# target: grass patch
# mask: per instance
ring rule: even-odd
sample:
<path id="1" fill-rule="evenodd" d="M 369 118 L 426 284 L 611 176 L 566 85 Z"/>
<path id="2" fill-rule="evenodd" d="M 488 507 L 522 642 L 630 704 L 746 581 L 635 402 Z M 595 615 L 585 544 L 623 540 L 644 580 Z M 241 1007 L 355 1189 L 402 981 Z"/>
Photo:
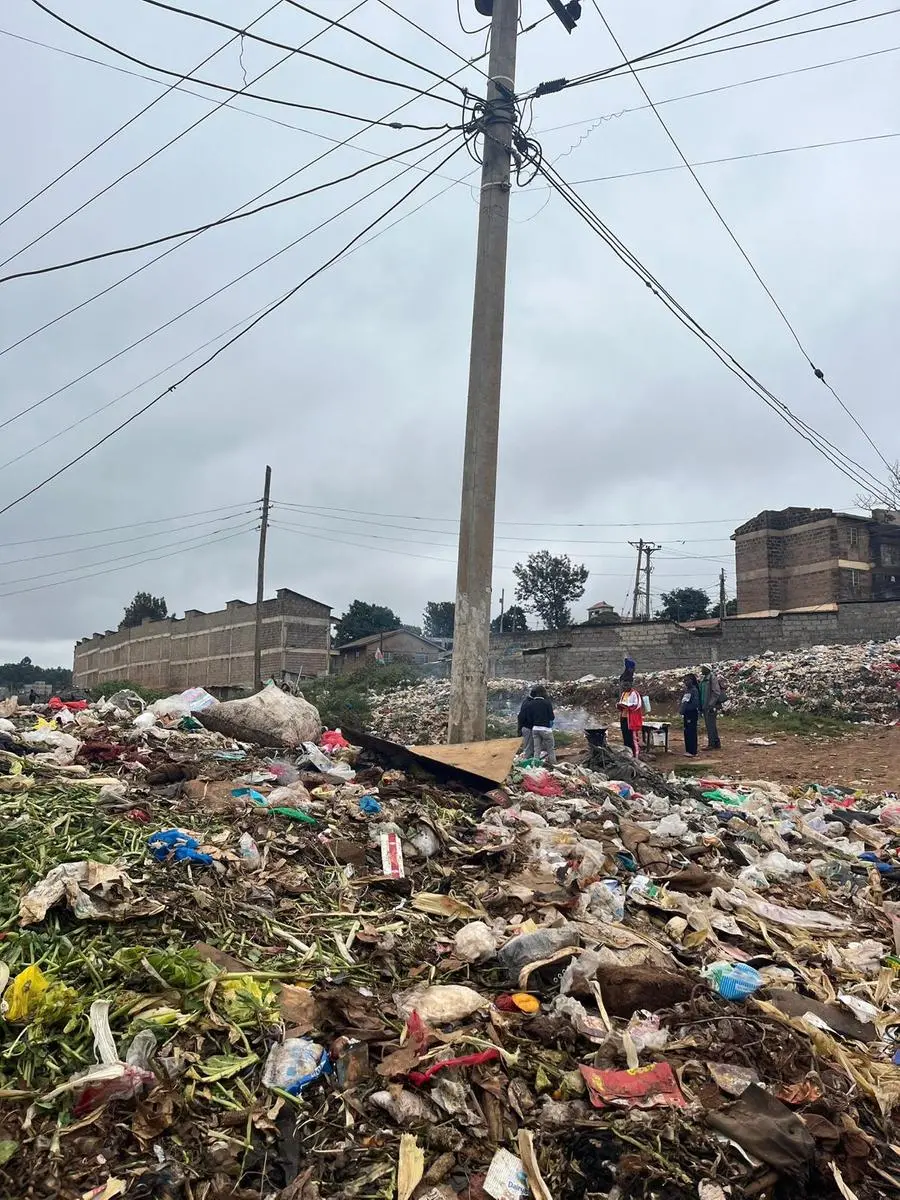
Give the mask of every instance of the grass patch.
<path id="1" fill-rule="evenodd" d="M 781 708 L 774 710 L 748 710 L 737 713 L 720 715 L 720 723 L 724 729 L 752 734 L 781 733 L 827 737 L 845 736 L 858 727 L 854 723 L 833 716 L 786 708 Z"/>
<path id="2" fill-rule="evenodd" d="M 149 688 L 126 680 L 105 681 L 90 689 L 90 695 L 97 700 L 108 697 L 120 691 L 127 690 L 135 692 L 147 705 L 172 694 L 168 691 Z"/>

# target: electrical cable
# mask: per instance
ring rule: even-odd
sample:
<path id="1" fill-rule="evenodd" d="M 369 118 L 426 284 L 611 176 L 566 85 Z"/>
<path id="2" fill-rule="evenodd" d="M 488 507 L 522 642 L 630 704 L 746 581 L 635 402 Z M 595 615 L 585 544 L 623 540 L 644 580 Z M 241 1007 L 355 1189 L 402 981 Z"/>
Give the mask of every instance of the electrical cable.
<path id="1" fill-rule="evenodd" d="M 1 423 L 0 430 L 46 403 L 125 354 L 232 287 L 324 228 L 424 162 L 437 151 L 431 150 L 414 164 L 406 164 L 404 169 L 339 210 L 264 259 L 232 279 L 124 348 Z M 244 318 L 165 368 L 36 444 L 0 464 L 0 471 L 17 462 L 130 395 L 175 366 L 191 357 L 263 310 L 264 307 Z M 437 140 L 446 143 L 446 135 L 439 135 L 437 139 L 429 139 L 428 145 Z"/>
<path id="2" fill-rule="evenodd" d="M 649 526 L 656 527 L 724 524 L 734 526 L 747 518 L 739 518 L 694 519 L 683 521 L 659 521 L 643 520 L 627 522 L 544 522 L 496 521 L 495 524 L 537 528 L 554 527 L 579 528 L 623 528 L 628 529 Z M 459 517 L 448 518 L 415 514 L 380 513 L 369 510 L 357 510 L 325 506 L 301 505 L 293 502 L 277 501 L 278 506 L 306 510 L 312 510 L 310 516 L 315 512 L 346 513 L 362 516 L 377 516 L 393 519 L 445 522 L 459 524 Z"/>
<path id="3" fill-rule="evenodd" d="M 220 532 L 246 532 L 256 526 L 256 522 L 250 522 L 243 529 L 231 531 L 227 526 L 203 535 L 179 540 L 162 546 L 151 548 L 155 550 L 167 550 L 173 547 L 180 546 L 203 540 Z M 69 573 L 80 568 L 76 566 L 13 579 L 0 580 L 0 587 L 5 587 L 10 584 L 29 582 Z M 127 555 L 118 556 L 81 565 L 91 569 L 96 566 L 104 566 L 114 563 L 124 562 L 128 559 L 139 557 L 146 552 L 146 548 Z"/>
<path id="4" fill-rule="evenodd" d="M 816 448 L 829 462 L 859 486 L 872 487 L 883 499 L 885 484 L 791 411 L 789 407 L 761 383 L 698 322 L 601 220 L 582 197 L 550 166 L 543 164 L 539 170 L 566 201 L 594 230 L 632 272 L 636 274 L 679 320 L 713 352 L 720 361 L 797 433 Z M 864 477 L 868 476 L 872 483 L 863 483 L 853 467 Z"/>
<path id="5" fill-rule="evenodd" d="M 463 22 L 460 0 L 456 0 L 458 23 L 463 33 L 467 35 L 479 35 L 490 28 L 491 22 L 489 21 L 484 25 L 479 28 L 470 30 L 466 28 Z"/>
<path id="6" fill-rule="evenodd" d="M 289 5 L 330 25 L 337 25 L 345 32 L 393 57 L 399 61 L 425 72 L 444 82 L 444 78 L 437 72 L 421 63 L 407 57 L 370 38 L 358 31 L 341 25 L 333 20 L 295 0 L 285 0 Z M 446 49 L 451 50 L 446 44 L 429 34 L 419 26 L 414 26 Z M 472 65 L 466 58 L 455 51 L 450 51 L 467 66 Z M 452 85 L 465 95 L 468 90 L 456 84 Z M 146 0 L 150 3 L 156 3 L 158 0 Z M 489 78 L 484 72 L 480 72 L 484 78 Z M 409 24 L 416 24 L 410 20 Z M 403 16 L 403 20 L 409 20 Z M 402 13 L 397 15 L 402 17 Z M 475 69 L 480 71 L 480 67 Z"/>
<path id="7" fill-rule="evenodd" d="M 0 508 L 1 516 L 59 477 L 145 413 L 162 399 L 202 370 L 315 278 L 326 270 L 354 245 L 397 208 L 432 176 L 433 170 L 421 178 L 396 201 L 351 239 L 348 243 L 281 297 L 270 305 L 246 327 L 237 333 L 205 359 L 106 434 L 55 471 Z M 460 150 L 462 146 L 456 146 L 441 162 L 436 170 L 447 164 Z"/>
<path id="8" fill-rule="evenodd" d="M 291 0 L 285 2 L 325 22 L 331 28 L 336 28 L 361 39 L 379 50 L 435 77 L 441 83 L 446 81 L 430 68 L 410 60 L 356 31 L 342 25 L 339 19 L 330 19 Z M 361 78 L 421 94 L 421 88 L 389 78 L 369 73 L 344 63 L 309 52 L 296 51 L 305 57 Z M 238 33 L 240 29 L 207 14 L 186 10 L 160 0 L 141 0 L 145 4 L 207 24 Z M 243 30 L 243 35 L 256 42 L 274 48 L 292 50 L 288 44 Z M 434 97 L 449 103 L 457 103 L 439 95 Z M 464 96 L 467 92 L 457 84 L 453 84 Z"/>
<path id="9" fill-rule="evenodd" d="M 570 80 L 564 78 L 543 83 L 521 95 L 520 100 L 557 92 L 606 78 L 616 78 L 628 72 L 633 65 L 639 70 L 646 70 L 669 66 L 746 48 L 750 48 L 868 21 L 896 14 L 900 8 L 895 8 L 866 16 L 821 26 L 781 34 L 749 42 L 689 54 L 659 62 L 649 61 L 661 56 L 678 45 L 691 41 L 707 30 L 702 30 L 666 47 L 647 52 L 633 59 L 624 61 L 580 77 Z"/>
<path id="10" fill-rule="evenodd" d="M 391 123 L 390 119 L 413 103 L 413 99 L 408 99 L 388 111 L 379 119 L 337 141 L 319 155 L 309 160 L 277 182 L 234 209 L 228 215 L 239 212 L 250 204 L 255 203 L 345 146 L 349 145 L 357 138 L 376 125 L 388 125 L 393 128 L 397 123 Z M 0 351 L 0 355 L 4 354 L 100 298 L 108 294 L 123 284 L 188 243 L 201 234 L 194 234 L 184 242 L 170 247 L 148 261 L 64 312 L 19 338 Z M 465 68 L 459 68 L 446 77 L 450 79 L 454 78 Z"/>
<path id="11" fill-rule="evenodd" d="M 732 90 L 753 84 L 810 72 L 833 66 L 864 60 L 900 51 L 900 44 L 868 52 L 768 74 L 662 99 L 655 102 L 657 107 Z M 541 135 L 587 124 L 604 122 L 614 117 L 648 110 L 652 105 L 646 104 L 623 109 L 615 113 L 600 116 L 543 128 L 536 132 Z"/>
<path id="12" fill-rule="evenodd" d="M 177 72 L 145 61 L 99 38 L 69 21 L 43 4 L 42 0 L 31 0 L 31 2 L 51 17 L 74 32 L 117 55 L 142 67 L 171 77 L 186 78 L 199 85 L 234 95 L 244 95 L 248 98 L 271 104 L 315 112 L 368 124 L 370 118 L 319 106 L 309 105 L 281 98 L 258 94 L 200 78 L 193 75 L 183 77 Z M 389 84 L 415 93 L 417 97 L 425 94 L 421 88 L 373 76 L 365 77 Z M 430 92 L 433 98 L 455 107 L 458 101 Z M 350 71 L 355 74 L 364 74 L 325 59 L 318 60 Z M 280 48 L 292 50 L 286 43 L 269 43 Z"/>
<path id="13" fill-rule="evenodd" d="M 166 523 L 172 521 L 188 519 L 197 516 L 203 516 L 212 513 L 225 513 L 232 509 L 244 507 L 248 504 L 260 504 L 262 501 L 246 501 L 239 504 L 226 505 L 184 514 L 180 514 L 164 518 L 157 518 L 145 521 L 93 530 L 64 534 L 58 534 L 14 542 L 0 543 L 0 549 L 14 548 L 25 545 L 93 536 L 106 533 L 145 527 L 149 525 Z"/>
<path id="14" fill-rule="evenodd" d="M 864 437 L 889 472 L 891 464 L 852 410 L 845 403 L 826 379 L 823 370 L 816 365 L 801 339 L 794 325 L 737 236 L 684 153 L 669 126 L 654 104 L 642 80 L 632 66 L 631 72 L 644 97 L 673 147 L 707 202 L 709 206 L 773 305 L 817 380 L 825 384 L 840 406 Z M 623 47 L 613 31 L 597 0 L 592 0 L 593 5 L 622 58 L 627 58 Z"/>
<path id="15" fill-rule="evenodd" d="M 84 575 L 6 592 L 0 592 L 0 599 L 74 584 L 124 570 L 169 558 L 183 553 L 194 552 L 212 545 L 217 545 L 243 535 L 259 527 L 251 525 L 247 528 L 216 537 L 211 537 L 197 545 L 189 546 L 120 566 L 114 566 L 101 571 L 93 572 Z"/>
<path id="16" fill-rule="evenodd" d="M 181 79 L 166 86 L 165 90 L 84 154 L 0 220 L 0 228 L 39 198 L 138 120 L 180 86 Z M 188 74 L 193 74 L 235 41 L 237 37 L 232 37 L 197 64 Z M 277 0 L 250 24 L 256 23 L 280 6 L 283 0 Z"/>
<path id="17" fill-rule="evenodd" d="M 456 530 L 432 529 L 389 524 L 358 517 L 346 517 L 324 512 L 310 510 L 298 505 L 286 504 L 282 502 L 272 502 L 272 509 L 285 508 L 292 515 L 300 515 L 375 527 L 385 529 L 392 529 L 407 532 L 421 532 L 456 537 Z M 621 545 L 621 539 L 600 539 L 559 538 L 555 539 L 569 545 Z M 505 535 L 497 535 L 496 541 L 533 542 L 535 537 L 521 537 Z M 692 545 L 695 542 L 710 541 L 721 543 L 729 539 L 727 535 L 720 538 L 702 539 L 689 539 Z M 688 539 L 683 539 L 685 545 Z"/>
<path id="18" fill-rule="evenodd" d="M 74 209 L 65 215 L 14 253 L 0 262 L 0 268 L 4 267 L 90 206 L 94 201 L 107 194 L 120 183 L 134 174 L 231 103 L 234 95 L 228 95 L 199 117 L 133 166 L 120 174 Z M 251 82 L 255 83 L 278 68 L 291 57 L 290 52 L 257 75 Z M 324 29 L 302 44 L 301 49 L 326 32 Z M 235 95 L 246 94 L 247 82 Z M 361 0 L 351 12 L 362 6 L 367 0 Z"/>
<path id="19" fill-rule="evenodd" d="M 401 20 L 462 61 L 478 70 L 484 79 L 489 80 L 489 75 L 480 68 L 472 61 L 467 59 L 447 43 L 407 16 L 385 0 L 377 0 L 380 5 Z M 295 0 L 288 0 L 293 4 Z"/>
<path id="20" fill-rule="evenodd" d="M 311 195 L 356 178 L 388 162 L 395 161 L 401 154 L 414 153 L 419 149 L 440 139 L 451 130 L 443 129 L 439 134 L 415 146 L 409 147 L 359 168 L 345 175 L 244 211 L 219 218 L 200 225 L 184 229 L 141 242 L 100 252 L 64 262 L 12 273 L 5 276 L 0 276 L 0 285 L 19 279 L 53 273 L 94 262 L 135 252 L 182 238 L 189 238 L 212 229 L 236 222 Z"/>
<path id="21" fill-rule="evenodd" d="M 86 546 L 64 549 L 0 561 L 0 569 L 20 563 L 78 554 L 117 545 L 130 544 L 135 541 L 163 537 L 173 533 L 180 533 L 190 529 L 201 528 L 223 521 L 237 520 L 253 513 L 258 517 L 259 513 L 252 508 L 224 516 L 220 514 L 207 520 L 163 530 L 139 534 L 131 534 L 127 537 Z M 154 547 L 145 547 L 146 550 Z"/>

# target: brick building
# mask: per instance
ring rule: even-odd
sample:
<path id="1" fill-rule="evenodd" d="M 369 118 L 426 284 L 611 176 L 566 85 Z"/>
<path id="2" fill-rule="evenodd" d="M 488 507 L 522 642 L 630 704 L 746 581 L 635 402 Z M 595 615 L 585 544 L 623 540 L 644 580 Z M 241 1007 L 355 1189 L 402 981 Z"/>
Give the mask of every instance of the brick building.
<path id="1" fill-rule="evenodd" d="M 223 610 L 207 613 L 191 608 L 181 619 L 145 620 L 140 626 L 99 633 L 75 643 L 73 685 L 86 689 L 111 680 L 125 680 L 152 688 L 173 692 L 200 685 L 221 697 L 252 690 L 256 604 L 232 599 Z M 280 679 L 322 675 L 330 668 L 331 607 L 288 589 L 280 589 L 274 598 L 262 602 L 262 677 Z"/>
<path id="2" fill-rule="evenodd" d="M 876 509 L 869 518 L 836 512 L 830 509 L 789 508 L 779 511 L 765 511 L 738 528 L 732 536 L 735 546 L 738 616 L 772 616 L 782 612 L 816 609 L 854 601 L 883 601 L 900 599 L 900 514 Z"/>
<path id="3" fill-rule="evenodd" d="M 381 649 L 386 663 L 395 662 L 412 662 L 420 665 L 440 660 L 445 652 L 444 647 L 439 643 L 406 629 L 401 628 L 368 636 L 343 645 L 335 652 L 336 670 L 342 672 L 358 670 L 374 664 L 376 660 L 376 652 Z"/>

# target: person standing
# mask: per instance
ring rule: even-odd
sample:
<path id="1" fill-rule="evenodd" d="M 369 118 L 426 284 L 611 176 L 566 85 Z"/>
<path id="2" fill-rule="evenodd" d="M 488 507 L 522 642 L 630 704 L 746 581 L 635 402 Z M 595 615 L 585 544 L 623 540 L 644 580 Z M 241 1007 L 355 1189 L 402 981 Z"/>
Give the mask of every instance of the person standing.
<path id="1" fill-rule="evenodd" d="M 518 734 L 522 739 L 522 745 L 519 751 L 520 756 L 526 760 L 534 758 L 534 743 L 530 713 L 528 708 L 531 697 L 530 690 L 523 700 L 518 714 L 517 723 Z"/>
<path id="2" fill-rule="evenodd" d="M 723 702 L 725 693 L 722 678 L 709 666 L 705 666 L 701 669 L 700 688 L 700 696 L 701 708 L 704 718 L 707 736 L 707 750 L 721 750 L 721 743 L 717 725 L 717 711 Z"/>
<path id="3" fill-rule="evenodd" d="M 691 757 L 696 757 L 698 752 L 698 725 L 701 707 L 699 682 L 696 675 L 692 673 L 686 676 L 684 680 L 684 689 L 679 709 L 683 719 L 685 753 Z"/>
<path id="4" fill-rule="evenodd" d="M 635 688 L 633 676 L 626 670 L 620 678 L 622 690 L 618 704 L 623 743 L 635 758 L 639 758 L 640 739 L 643 722 L 643 707 L 640 692 Z"/>
<path id="5" fill-rule="evenodd" d="M 533 748 L 533 757 L 542 759 L 547 766 L 556 766 L 555 743 L 553 728 L 555 714 L 546 690 L 542 685 L 536 685 L 531 688 L 530 698 L 523 707 L 524 713 L 523 728 L 530 724 Z"/>

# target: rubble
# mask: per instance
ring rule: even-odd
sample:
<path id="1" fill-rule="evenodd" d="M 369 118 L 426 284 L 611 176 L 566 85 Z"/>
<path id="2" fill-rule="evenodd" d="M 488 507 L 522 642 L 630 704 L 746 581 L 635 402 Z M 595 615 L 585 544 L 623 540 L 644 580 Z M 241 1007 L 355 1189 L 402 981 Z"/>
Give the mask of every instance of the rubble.
<path id="1" fill-rule="evenodd" d="M 879 1200 L 900 1190 L 900 1152 L 892 1124 L 900 1107 L 900 814 L 897 798 L 817 785 L 789 788 L 765 781 L 679 780 L 599 747 L 586 762 L 541 770 L 517 764 L 503 786 L 489 792 L 389 765 L 334 732 L 309 731 L 286 749 L 281 725 L 241 742 L 164 703 L 152 714 L 122 697 L 64 717 L 61 709 L 10 711 L 1 762 L 0 826 L 0 1194 L 32 1199 L 122 1196 L 136 1200 L 340 1200 L 399 1195 L 405 1200 L 478 1200 L 485 1195 L 580 1200 L 586 1196 L 716 1200 L 763 1196 Z M 75 747 L 51 737 L 62 721 Z M 413 719 L 405 698 L 390 720 Z"/>
<path id="2" fill-rule="evenodd" d="M 723 677 L 727 686 L 726 712 L 759 709 L 774 711 L 797 710 L 850 721 L 892 722 L 900 719 L 900 638 L 882 643 L 871 642 L 854 645 L 826 645 L 786 652 L 770 651 L 747 660 L 716 662 L 716 669 Z M 602 679 L 590 676 L 571 683 L 553 685 L 555 693 L 562 699 L 594 709 L 608 707 L 618 691 L 618 678 Z M 638 667 L 641 689 L 657 705 L 672 705 L 677 701 L 686 672 L 697 671 L 705 660 L 676 670 L 645 672 Z"/>

